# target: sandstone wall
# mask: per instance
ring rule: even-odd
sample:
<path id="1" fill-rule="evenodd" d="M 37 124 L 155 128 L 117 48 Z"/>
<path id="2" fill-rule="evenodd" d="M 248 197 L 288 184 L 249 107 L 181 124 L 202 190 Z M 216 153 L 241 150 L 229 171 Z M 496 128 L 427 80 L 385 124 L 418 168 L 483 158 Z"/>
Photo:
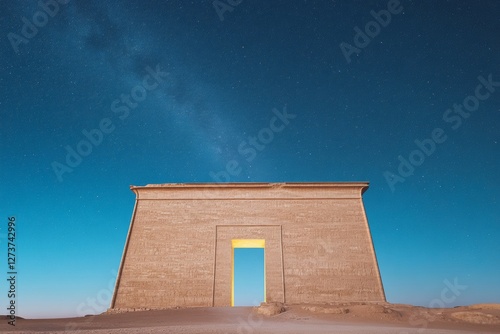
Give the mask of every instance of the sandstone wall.
<path id="1" fill-rule="evenodd" d="M 266 287 L 267 301 L 277 301 L 289 303 L 308 303 L 342 301 L 383 301 L 385 298 L 363 206 L 361 194 L 367 187 L 367 183 L 251 184 L 173 184 L 132 187 L 137 196 L 136 205 L 115 291 L 112 307 L 117 308 L 192 306 L 229 306 L 231 299 L 231 239 L 265 239 Z"/>

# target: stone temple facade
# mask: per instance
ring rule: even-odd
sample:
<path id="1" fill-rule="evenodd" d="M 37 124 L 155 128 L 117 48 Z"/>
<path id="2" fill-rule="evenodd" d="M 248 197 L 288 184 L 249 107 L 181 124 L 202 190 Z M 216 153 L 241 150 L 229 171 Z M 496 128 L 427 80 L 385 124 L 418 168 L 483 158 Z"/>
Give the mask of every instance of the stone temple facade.
<path id="1" fill-rule="evenodd" d="M 232 306 L 234 281 L 232 275 L 233 249 L 238 242 L 259 242 L 264 249 L 265 289 L 266 302 L 283 302 L 288 304 L 363 301 L 385 301 L 385 296 L 361 194 L 369 188 L 367 182 L 337 183 L 217 183 L 195 184 L 164 184 L 130 187 L 137 196 L 111 306 L 113 308 L 151 308 Z"/>

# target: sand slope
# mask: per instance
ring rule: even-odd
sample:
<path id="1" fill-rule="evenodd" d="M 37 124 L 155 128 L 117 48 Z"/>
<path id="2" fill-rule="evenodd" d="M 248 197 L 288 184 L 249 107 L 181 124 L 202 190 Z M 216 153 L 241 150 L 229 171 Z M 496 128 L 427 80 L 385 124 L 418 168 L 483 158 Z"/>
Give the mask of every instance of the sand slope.
<path id="1" fill-rule="evenodd" d="M 187 333 L 285 333 L 289 334 L 300 333 L 386 333 L 390 334 L 423 333 L 435 334 L 440 333 L 500 333 L 500 305 L 476 305 L 446 309 L 431 309 L 406 305 L 382 303 L 343 303 L 345 304 L 313 305 L 267 305 L 259 309 L 247 307 L 227 308 L 202 308 L 155 310 L 117 313 L 115 312 L 81 318 L 61 319 L 43 319 L 37 320 L 19 319 L 15 328 L 7 324 L 7 319 L 0 323 L 0 332 L 5 333 L 33 333 L 37 332 L 58 333 L 66 332 L 74 334 L 83 333 Z"/>

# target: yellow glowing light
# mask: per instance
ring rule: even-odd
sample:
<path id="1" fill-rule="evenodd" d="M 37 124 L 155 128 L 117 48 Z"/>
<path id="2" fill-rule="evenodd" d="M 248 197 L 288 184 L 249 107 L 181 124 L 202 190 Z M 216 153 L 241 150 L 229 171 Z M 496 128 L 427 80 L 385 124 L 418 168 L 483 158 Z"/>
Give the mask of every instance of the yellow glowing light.
<path id="1" fill-rule="evenodd" d="M 232 242 L 232 248 L 265 248 L 265 240 L 263 239 L 233 239 Z"/>

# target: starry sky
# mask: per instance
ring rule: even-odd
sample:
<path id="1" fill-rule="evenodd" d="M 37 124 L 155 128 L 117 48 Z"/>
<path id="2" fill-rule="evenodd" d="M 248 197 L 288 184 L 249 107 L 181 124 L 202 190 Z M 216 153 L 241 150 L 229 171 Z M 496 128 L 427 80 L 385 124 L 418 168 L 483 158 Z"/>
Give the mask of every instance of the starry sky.
<path id="1" fill-rule="evenodd" d="M 7 217 L 16 217 L 18 315 L 26 317 L 65 317 L 102 312 L 108 307 L 135 199 L 128 185 L 186 182 L 249 182 L 370 181 L 364 200 L 387 298 L 389 302 L 449 306 L 500 301 L 500 207 L 499 203 L 500 47 L 500 2 L 493 0 L 408 1 L 324 1 L 316 0 L 234 1 L 63 0 L 21 1 L 0 1 L 0 155 L 0 278 L 7 273 Z M 8 305 L 6 286 L 1 284 L 0 305 Z"/>

